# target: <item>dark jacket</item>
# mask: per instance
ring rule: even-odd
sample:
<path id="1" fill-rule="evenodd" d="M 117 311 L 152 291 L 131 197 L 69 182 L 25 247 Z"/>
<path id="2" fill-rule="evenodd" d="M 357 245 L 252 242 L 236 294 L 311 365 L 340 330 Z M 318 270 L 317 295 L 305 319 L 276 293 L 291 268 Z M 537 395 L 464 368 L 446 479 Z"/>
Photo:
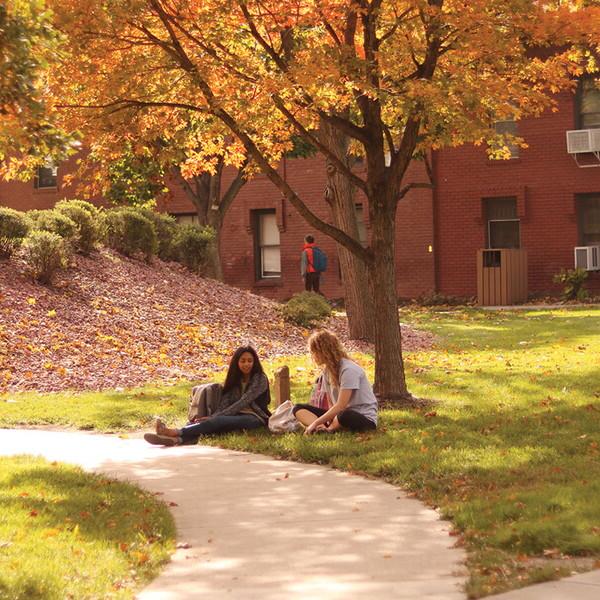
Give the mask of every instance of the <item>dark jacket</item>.
<path id="1" fill-rule="evenodd" d="M 249 408 L 266 424 L 271 413 L 268 409 L 270 401 L 270 392 L 268 379 L 264 373 L 255 373 L 250 380 L 243 395 L 242 396 L 240 387 L 236 387 L 223 393 L 217 409 L 211 416 L 217 416 L 234 415 L 239 414 L 241 410 Z"/>

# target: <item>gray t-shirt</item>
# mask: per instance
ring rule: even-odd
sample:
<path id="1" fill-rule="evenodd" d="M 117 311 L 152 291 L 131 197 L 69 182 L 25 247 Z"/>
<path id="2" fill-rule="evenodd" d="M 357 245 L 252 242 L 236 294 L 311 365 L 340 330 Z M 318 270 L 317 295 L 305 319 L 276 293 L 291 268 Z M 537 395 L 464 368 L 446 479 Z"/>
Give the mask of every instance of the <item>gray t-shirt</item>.
<path id="1" fill-rule="evenodd" d="M 377 412 L 378 404 L 371 385 L 368 380 L 364 371 L 359 365 L 349 359 L 343 358 L 340 364 L 340 371 L 339 375 L 340 383 L 340 389 L 349 389 L 353 390 L 347 408 L 355 411 L 377 424 Z M 325 372 L 323 380 L 328 394 L 334 404 L 337 402 L 339 390 L 333 386 L 329 379 L 327 372 Z"/>

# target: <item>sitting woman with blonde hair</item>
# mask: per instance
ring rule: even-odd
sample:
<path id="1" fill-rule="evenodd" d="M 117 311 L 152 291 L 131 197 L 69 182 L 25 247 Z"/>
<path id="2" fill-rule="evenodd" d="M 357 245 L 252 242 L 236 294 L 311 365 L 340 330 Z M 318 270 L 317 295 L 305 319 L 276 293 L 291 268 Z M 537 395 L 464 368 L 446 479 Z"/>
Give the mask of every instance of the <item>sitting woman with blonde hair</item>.
<path id="1" fill-rule="evenodd" d="M 350 359 L 336 335 L 329 331 L 321 330 L 311 335 L 308 341 L 308 348 L 315 363 L 323 368 L 323 384 L 331 403 L 328 409 L 318 408 L 308 404 L 299 404 L 294 407 L 294 415 L 299 422 L 306 427 L 305 434 L 311 434 L 317 432 L 333 432 L 338 430 L 363 431 L 376 429 L 378 404 L 372 388 L 363 369 L 356 363 Z"/>

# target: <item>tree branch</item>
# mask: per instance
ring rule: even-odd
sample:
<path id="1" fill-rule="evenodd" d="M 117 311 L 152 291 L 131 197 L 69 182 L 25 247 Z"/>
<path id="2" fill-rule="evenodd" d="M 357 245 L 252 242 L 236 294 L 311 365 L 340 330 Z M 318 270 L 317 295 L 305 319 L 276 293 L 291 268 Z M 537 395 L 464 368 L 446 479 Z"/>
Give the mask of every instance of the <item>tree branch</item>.
<path id="1" fill-rule="evenodd" d="M 315 215 L 276 170 L 271 165 L 247 133 L 240 129 L 235 119 L 220 107 L 215 107 L 215 115 L 223 121 L 244 145 L 248 153 L 258 165 L 263 173 L 268 177 L 291 203 L 306 221 L 320 231 L 333 238 L 363 261 L 370 264 L 373 259 L 371 251 L 365 248 L 358 242 L 341 230 L 327 223 Z"/>
<path id="2" fill-rule="evenodd" d="M 353 184 L 366 193 L 367 189 L 366 182 L 350 170 L 345 163 L 338 158 L 335 154 L 314 135 L 309 132 L 294 116 L 286 107 L 282 99 L 275 95 L 272 96 L 275 105 L 278 109 L 302 136 L 321 151 L 336 167 L 340 172 L 344 174 Z"/>

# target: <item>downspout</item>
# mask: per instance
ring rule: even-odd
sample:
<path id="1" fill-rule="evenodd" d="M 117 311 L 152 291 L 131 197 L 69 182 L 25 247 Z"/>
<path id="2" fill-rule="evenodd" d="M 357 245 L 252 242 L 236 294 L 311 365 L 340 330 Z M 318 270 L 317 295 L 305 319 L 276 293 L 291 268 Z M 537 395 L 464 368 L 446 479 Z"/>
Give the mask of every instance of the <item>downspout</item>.
<path id="1" fill-rule="evenodd" d="M 439 231 L 439 185 L 438 162 L 438 151 L 431 149 L 431 157 L 432 185 L 432 225 L 433 237 L 432 241 L 433 253 L 434 287 L 434 293 L 438 294 L 440 290 L 439 281 L 439 253 L 438 249 Z"/>

